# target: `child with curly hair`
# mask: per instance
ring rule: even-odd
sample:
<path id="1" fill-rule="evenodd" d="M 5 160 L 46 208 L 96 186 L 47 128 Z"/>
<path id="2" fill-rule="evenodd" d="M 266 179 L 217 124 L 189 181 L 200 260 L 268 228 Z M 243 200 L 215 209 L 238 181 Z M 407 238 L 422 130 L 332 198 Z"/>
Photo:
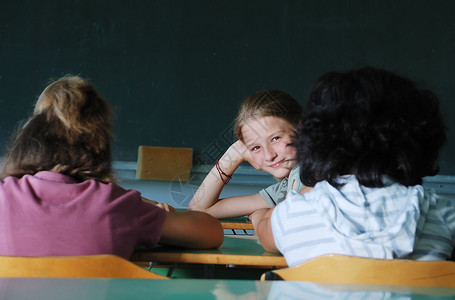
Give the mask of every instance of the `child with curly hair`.
<path id="1" fill-rule="evenodd" d="M 264 248 L 283 254 L 289 266 L 294 266 L 316 256 L 332 253 L 385 259 L 400 258 L 426 260 L 444 260 L 450 257 L 455 241 L 455 202 L 422 187 L 422 177 L 435 175 L 438 171 L 436 161 L 440 150 L 446 141 L 446 129 L 439 107 L 439 101 L 431 91 L 419 88 L 411 81 L 388 71 L 368 67 L 343 73 L 331 72 L 320 77 L 313 88 L 305 110 L 306 115 L 298 132 L 297 149 L 300 167 L 300 177 L 303 184 L 314 188 L 303 195 L 292 192 L 287 199 L 273 209 L 256 211 L 252 216 L 254 226 Z"/>

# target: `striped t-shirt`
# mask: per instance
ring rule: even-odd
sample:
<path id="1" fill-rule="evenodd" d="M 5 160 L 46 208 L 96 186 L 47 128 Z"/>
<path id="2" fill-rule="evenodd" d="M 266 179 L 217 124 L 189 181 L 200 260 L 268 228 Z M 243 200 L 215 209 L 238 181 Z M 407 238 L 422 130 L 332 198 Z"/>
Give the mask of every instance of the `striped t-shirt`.
<path id="1" fill-rule="evenodd" d="M 335 188 L 325 181 L 317 183 L 311 192 L 301 195 L 295 192 L 290 192 L 286 200 L 278 205 L 272 214 L 272 231 L 277 248 L 284 256 L 289 266 L 294 266 L 316 256 L 332 253 L 375 258 L 406 258 L 424 260 L 444 260 L 450 257 L 455 239 L 455 201 L 436 195 L 433 191 L 425 190 L 420 185 L 407 187 L 392 181 L 388 178 L 384 179 L 385 188 L 370 188 L 360 185 L 354 175 L 347 175 L 339 178 L 340 188 Z"/>

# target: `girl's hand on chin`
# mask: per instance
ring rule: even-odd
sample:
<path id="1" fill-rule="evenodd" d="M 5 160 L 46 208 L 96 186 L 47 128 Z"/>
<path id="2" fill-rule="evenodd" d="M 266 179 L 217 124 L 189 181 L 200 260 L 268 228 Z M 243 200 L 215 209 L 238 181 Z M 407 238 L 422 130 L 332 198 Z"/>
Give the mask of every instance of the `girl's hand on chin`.
<path id="1" fill-rule="evenodd" d="M 252 165 L 255 169 L 260 170 L 262 171 L 261 167 L 255 162 L 251 154 L 251 153 L 243 142 L 239 140 L 238 140 L 230 147 L 234 150 L 240 155 L 241 155 L 244 161 L 246 161 Z"/>

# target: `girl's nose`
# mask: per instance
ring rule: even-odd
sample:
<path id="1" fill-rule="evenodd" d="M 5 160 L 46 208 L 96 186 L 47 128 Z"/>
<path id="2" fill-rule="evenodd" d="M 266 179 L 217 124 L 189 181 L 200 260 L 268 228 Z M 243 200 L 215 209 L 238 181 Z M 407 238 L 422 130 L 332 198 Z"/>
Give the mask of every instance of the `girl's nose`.
<path id="1" fill-rule="evenodd" d="M 276 152 L 272 146 L 268 145 L 269 146 L 264 147 L 264 156 L 266 161 L 272 161 L 277 157 L 277 153 Z"/>

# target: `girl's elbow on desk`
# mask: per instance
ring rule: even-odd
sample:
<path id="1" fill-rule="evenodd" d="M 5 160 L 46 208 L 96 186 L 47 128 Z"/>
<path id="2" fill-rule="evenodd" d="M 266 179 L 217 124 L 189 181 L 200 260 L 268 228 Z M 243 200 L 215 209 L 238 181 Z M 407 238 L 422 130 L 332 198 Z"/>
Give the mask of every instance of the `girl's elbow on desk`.
<path id="1" fill-rule="evenodd" d="M 217 218 L 217 216 L 212 213 L 211 214 L 210 208 L 204 208 L 193 206 L 192 207 L 188 206 L 187 211 L 195 213 L 204 213 L 209 215 L 215 218 Z"/>

